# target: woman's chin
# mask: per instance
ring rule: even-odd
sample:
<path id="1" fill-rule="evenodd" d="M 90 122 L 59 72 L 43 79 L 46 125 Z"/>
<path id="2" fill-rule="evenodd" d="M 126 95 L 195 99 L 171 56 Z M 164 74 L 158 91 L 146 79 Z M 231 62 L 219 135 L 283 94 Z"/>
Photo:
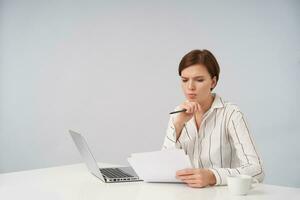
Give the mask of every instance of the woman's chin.
<path id="1" fill-rule="evenodd" d="M 186 98 L 191 102 L 197 102 L 197 99 L 195 98 L 188 98 L 190 97 Z"/>

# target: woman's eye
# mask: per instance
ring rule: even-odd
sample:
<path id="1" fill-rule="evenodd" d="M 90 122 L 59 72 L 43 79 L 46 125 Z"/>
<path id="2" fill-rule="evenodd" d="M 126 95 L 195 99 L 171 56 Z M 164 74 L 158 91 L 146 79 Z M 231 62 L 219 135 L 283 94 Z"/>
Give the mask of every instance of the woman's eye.
<path id="1" fill-rule="evenodd" d="M 200 79 L 202 80 L 197 80 L 197 82 L 203 82 L 205 80 Z"/>
<path id="2" fill-rule="evenodd" d="M 187 82 L 187 80 L 186 79 L 182 79 L 182 82 Z"/>

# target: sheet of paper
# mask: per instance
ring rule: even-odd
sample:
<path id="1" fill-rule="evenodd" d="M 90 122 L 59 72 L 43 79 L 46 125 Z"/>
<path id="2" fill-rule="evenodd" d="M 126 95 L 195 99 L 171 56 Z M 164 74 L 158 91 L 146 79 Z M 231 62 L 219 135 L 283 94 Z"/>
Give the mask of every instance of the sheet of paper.
<path id="1" fill-rule="evenodd" d="M 166 150 L 159 151 L 140 153 L 135 153 L 131 155 L 128 159 L 128 161 L 133 168 L 141 179 L 148 182 L 182 182 L 178 180 L 177 181 L 176 177 L 176 171 L 187 168 L 192 168 L 191 163 L 189 158 L 182 149 L 168 149 Z"/>

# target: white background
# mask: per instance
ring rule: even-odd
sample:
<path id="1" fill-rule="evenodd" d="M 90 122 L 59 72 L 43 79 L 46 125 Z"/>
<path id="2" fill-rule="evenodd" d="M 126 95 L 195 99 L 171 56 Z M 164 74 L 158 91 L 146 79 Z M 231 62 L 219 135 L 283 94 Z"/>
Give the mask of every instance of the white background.
<path id="1" fill-rule="evenodd" d="M 125 164 L 129 153 L 156 150 L 160 149 L 164 138 L 170 111 L 183 100 L 177 68 L 181 57 L 192 49 L 209 49 L 214 53 L 221 67 L 220 79 L 216 91 L 225 99 L 237 104 L 245 114 L 264 164 L 266 175 L 265 183 L 300 187 L 299 103 L 300 41 L 300 1 L 294 0 L 276 1 L 99 1 L 7 1 L 0 2 L 0 173 L 82 162 L 67 131 L 71 129 L 81 132 L 86 138 L 98 161 Z"/>

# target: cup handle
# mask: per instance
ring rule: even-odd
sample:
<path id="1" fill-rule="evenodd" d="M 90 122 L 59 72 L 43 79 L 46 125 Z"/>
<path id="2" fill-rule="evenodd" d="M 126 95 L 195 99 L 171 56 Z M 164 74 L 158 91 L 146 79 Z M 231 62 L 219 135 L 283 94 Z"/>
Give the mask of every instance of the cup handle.
<path id="1" fill-rule="evenodd" d="M 260 183 L 259 182 L 256 178 L 252 178 L 252 180 L 251 189 L 252 189 L 256 186 L 258 186 L 256 185 Z"/>

